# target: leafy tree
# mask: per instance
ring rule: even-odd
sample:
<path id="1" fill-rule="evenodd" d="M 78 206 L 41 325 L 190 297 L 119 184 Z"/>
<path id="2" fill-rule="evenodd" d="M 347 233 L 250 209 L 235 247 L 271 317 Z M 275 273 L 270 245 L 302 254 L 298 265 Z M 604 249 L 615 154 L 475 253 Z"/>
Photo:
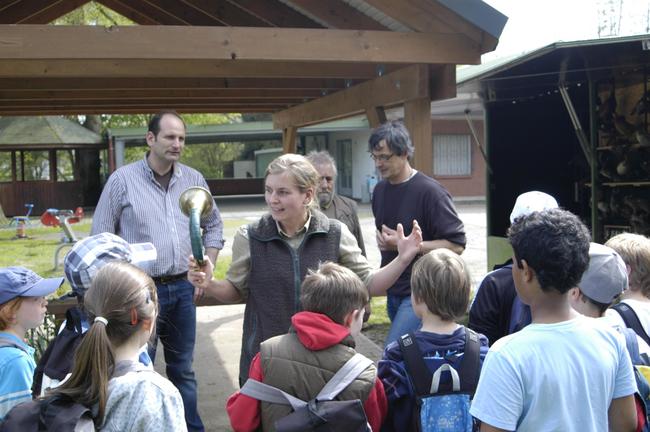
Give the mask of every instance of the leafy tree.
<path id="1" fill-rule="evenodd" d="M 134 22 L 123 16 L 104 6 L 91 1 L 61 17 L 52 22 L 53 25 L 97 25 L 101 26 L 122 25 L 135 25 Z"/>

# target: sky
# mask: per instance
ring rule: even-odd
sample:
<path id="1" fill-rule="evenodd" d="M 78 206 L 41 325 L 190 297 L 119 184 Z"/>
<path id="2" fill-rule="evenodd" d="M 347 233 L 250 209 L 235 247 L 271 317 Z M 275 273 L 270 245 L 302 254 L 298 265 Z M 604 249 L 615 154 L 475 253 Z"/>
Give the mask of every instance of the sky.
<path id="1" fill-rule="evenodd" d="M 650 0 L 483 0 L 509 18 L 496 50 L 483 56 L 483 61 L 529 51 L 559 41 L 571 41 L 598 38 L 599 23 L 606 26 L 610 24 L 620 36 L 647 33 L 648 15 L 650 8 Z"/>

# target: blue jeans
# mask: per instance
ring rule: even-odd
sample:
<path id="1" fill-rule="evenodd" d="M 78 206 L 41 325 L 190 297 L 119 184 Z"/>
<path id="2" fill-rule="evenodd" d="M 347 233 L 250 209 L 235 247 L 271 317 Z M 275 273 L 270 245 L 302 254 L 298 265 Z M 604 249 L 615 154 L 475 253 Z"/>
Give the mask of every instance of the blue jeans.
<path id="1" fill-rule="evenodd" d="M 185 410 L 185 419 L 189 431 L 204 431 L 204 427 L 197 409 L 197 385 L 192 365 L 196 334 L 196 307 L 193 301 L 194 288 L 187 279 L 175 281 L 167 284 L 157 284 L 157 289 L 159 305 L 159 314 L 156 326 L 156 343 L 158 336 L 163 344 L 167 378 L 178 388 L 182 398 Z M 152 360 L 155 361 L 156 345 L 149 344 L 149 354 Z"/>
<path id="2" fill-rule="evenodd" d="M 391 321 L 391 326 L 385 342 L 385 346 L 394 341 L 403 335 L 421 328 L 421 320 L 415 314 L 412 307 L 410 295 L 404 296 L 396 296 L 388 294 L 387 297 L 387 309 L 388 315 Z"/>

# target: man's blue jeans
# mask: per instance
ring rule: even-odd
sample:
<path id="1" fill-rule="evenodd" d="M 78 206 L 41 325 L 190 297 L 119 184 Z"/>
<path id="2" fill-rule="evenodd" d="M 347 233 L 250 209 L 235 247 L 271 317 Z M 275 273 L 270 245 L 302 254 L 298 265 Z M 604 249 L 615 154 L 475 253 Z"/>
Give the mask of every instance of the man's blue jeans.
<path id="1" fill-rule="evenodd" d="M 197 409 L 197 385 L 192 365 L 196 334 L 196 307 L 193 301 L 194 288 L 188 280 L 184 279 L 165 284 L 157 284 L 157 289 L 159 305 L 159 314 L 156 326 L 156 332 L 163 345 L 167 377 L 178 389 L 183 400 L 186 422 L 189 431 L 203 431 L 204 427 Z M 149 345 L 149 354 L 152 360 L 155 361 L 156 345 Z"/>
<path id="2" fill-rule="evenodd" d="M 391 321 L 391 326 L 385 342 L 385 346 L 396 340 L 401 336 L 410 332 L 413 332 L 421 327 L 421 320 L 415 314 L 412 307 L 410 295 L 404 296 L 396 296 L 388 294 L 387 297 L 387 309 L 388 315 Z"/>

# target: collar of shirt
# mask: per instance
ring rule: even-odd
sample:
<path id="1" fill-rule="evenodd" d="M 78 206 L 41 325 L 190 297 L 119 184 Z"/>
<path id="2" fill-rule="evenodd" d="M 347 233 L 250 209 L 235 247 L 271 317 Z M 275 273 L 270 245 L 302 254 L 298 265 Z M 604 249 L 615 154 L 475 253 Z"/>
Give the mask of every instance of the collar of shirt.
<path id="1" fill-rule="evenodd" d="M 332 198 L 325 206 L 321 206 L 322 211 L 323 210 L 326 210 L 330 208 L 332 205 L 334 200 L 334 196 L 332 193 Z"/>
<path id="2" fill-rule="evenodd" d="M 287 238 L 290 238 L 295 237 L 302 234 L 306 231 L 309 226 L 312 217 L 311 212 L 308 212 L 308 217 L 306 223 L 298 230 L 296 232 L 293 236 L 289 236 L 288 234 L 283 231 L 279 223 L 276 220 L 276 226 L 279 233 L 283 236 Z"/>
<path id="3" fill-rule="evenodd" d="M 143 167 L 149 177 L 153 181 L 155 181 L 154 171 L 150 166 L 148 162 L 148 158 L 149 152 L 146 152 L 143 157 L 142 161 L 143 163 Z M 182 177 L 182 170 L 179 164 L 175 163 L 174 162 L 172 170 L 172 179 L 176 177 Z M 171 184 L 171 178 L 170 181 Z"/>
<path id="4" fill-rule="evenodd" d="M 22 339 L 12 333 L 6 332 L 0 332 L 0 338 L 3 338 L 13 342 L 25 348 L 33 357 L 35 351 L 36 350 L 32 347 L 26 344 L 25 340 Z"/>

